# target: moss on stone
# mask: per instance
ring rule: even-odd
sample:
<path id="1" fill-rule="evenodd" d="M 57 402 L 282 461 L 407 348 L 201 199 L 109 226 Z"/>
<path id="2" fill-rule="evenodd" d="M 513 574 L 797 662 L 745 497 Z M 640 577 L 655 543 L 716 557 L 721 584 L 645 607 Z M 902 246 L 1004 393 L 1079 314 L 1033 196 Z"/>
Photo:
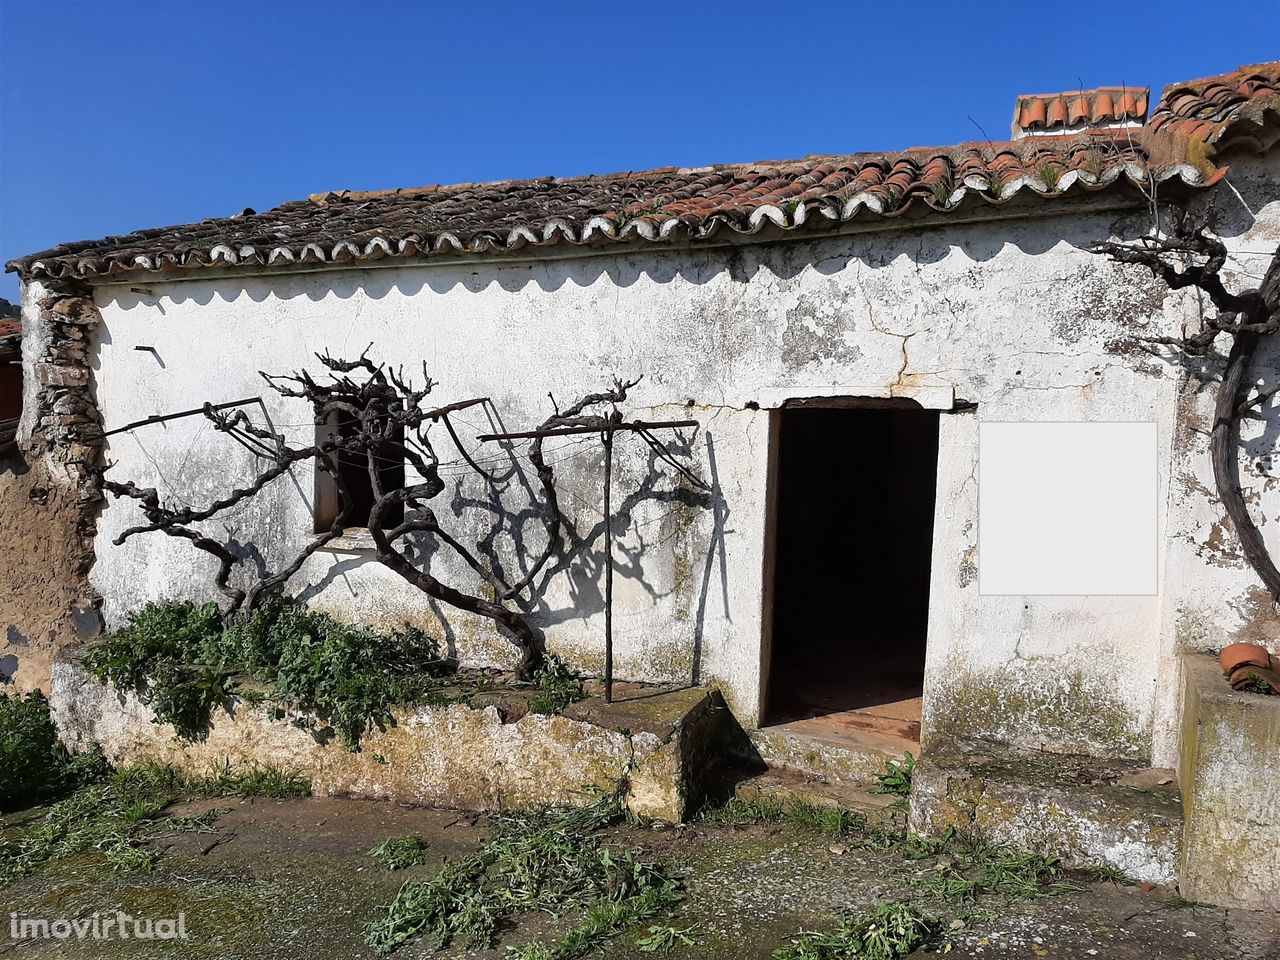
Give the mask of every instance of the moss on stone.
<path id="1" fill-rule="evenodd" d="M 1053 751 L 1142 759 L 1150 754 L 1146 732 L 1129 708 L 1117 698 L 1110 686 L 1079 671 L 1057 672 L 1047 664 L 1030 667 L 1028 662 L 1020 662 L 1021 669 L 981 673 L 955 664 L 941 672 L 931 688 L 925 726 L 926 748 L 938 741 L 987 739 Z"/>

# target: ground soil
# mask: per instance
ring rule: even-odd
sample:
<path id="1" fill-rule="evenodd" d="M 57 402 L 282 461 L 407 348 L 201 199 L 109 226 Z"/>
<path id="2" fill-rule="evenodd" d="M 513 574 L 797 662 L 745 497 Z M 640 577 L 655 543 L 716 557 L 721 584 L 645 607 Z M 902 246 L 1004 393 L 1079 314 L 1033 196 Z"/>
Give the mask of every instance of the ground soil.
<path id="1" fill-rule="evenodd" d="M 88 557 L 76 527 L 81 515 L 74 490 L 63 484 L 51 482 L 39 465 L 28 466 L 18 454 L 0 457 L 0 590 L 0 676 L 11 679 L 16 690 L 47 689 L 53 657 L 62 646 L 95 634 L 99 623 L 86 575 Z"/>
<path id="2" fill-rule="evenodd" d="M 175 836 L 155 871 L 143 874 L 110 872 L 91 859 L 52 865 L 4 890 L 8 910 L 30 918 L 85 917 L 96 911 L 124 910 L 139 917 L 168 918 L 185 913 L 187 941 L 13 942 L 7 916 L 0 916 L 0 956 L 24 958 L 225 958 L 229 960 L 353 960 L 373 956 L 363 942 L 363 926 L 388 904 L 406 877 L 431 875 L 446 859 L 474 848 L 486 834 L 486 820 L 478 815 L 335 798 L 285 801 L 210 801 L 187 805 L 183 812 L 228 808 L 213 832 Z M 901 871 L 913 868 L 893 851 L 869 851 L 787 826 L 716 827 L 696 825 L 685 828 L 626 826 L 614 830 L 616 841 L 637 846 L 685 871 L 688 896 L 667 923 L 689 930 L 695 946 L 678 948 L 670 957 L 766 960 L 779 943 L 799 929 L 827 926 L 840 910 L 858 910 L 905 892 Z M 1186 904 L 1168 890 L 1093 882 L 1077 892 L 1021 903 L 987 902 L 997 916 L 950 932 L 934 949 L 948 949 L 951 956 L 1218 960 L 1280 958 L 1280 916 Z M 415 944 L 392 955 L 407 960 L 431 956 L 505 958 L 506 947 L 552 936 L 574 919 L 539 916 L 522 919 L 503 931 L 495 950 L 469 952 L 459 947 L 435 955 Z M 389 872 L 366 855 L 380 839 L 413 833 L 428 843 L 428 862 L 405 871 Z M 633 960 L 652 956 L 636 949 L 641 930 L 625 934 L 598 955 Z M 972 912 L 970 906 L 942 903 L 933 908 L 945 921 Z"/>

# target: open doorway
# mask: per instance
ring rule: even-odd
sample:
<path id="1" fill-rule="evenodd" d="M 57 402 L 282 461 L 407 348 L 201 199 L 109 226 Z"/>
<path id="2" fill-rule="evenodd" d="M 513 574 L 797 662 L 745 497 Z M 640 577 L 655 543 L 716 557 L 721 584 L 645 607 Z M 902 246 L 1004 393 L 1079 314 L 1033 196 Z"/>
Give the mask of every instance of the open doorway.
<path id="1" fill-rule="evenodd" d="M 938 413 L 907 401 L 850 400 L 839 406 L 784 408 L 775 415 L 773 549 L 769 643 L 764 694 L 765 722 L 777 724 L 823 718 L 824 729 L 870 730 L 918 740 L 925 655 L 938 449 Z"/>

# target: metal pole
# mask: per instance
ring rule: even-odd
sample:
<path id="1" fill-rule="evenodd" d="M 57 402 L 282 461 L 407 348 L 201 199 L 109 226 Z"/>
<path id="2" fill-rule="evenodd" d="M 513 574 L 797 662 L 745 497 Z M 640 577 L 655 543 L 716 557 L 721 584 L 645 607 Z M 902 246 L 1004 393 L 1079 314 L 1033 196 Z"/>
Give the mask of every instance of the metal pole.
<path id="1" fill-rule="evenodd" d="M 155 424 L 204 413 L 207 407 L 202 407 L 164 415 L 156 415 L 130 423 L 118 428 L 105 432 L 102 436 L 107 437 L 147 425 Z M 217 411 L 260 401 L 260 397 L 252 397 L 241 400 L 208 405 L 207 409 Z"/>
<path id="2" fill-rule="evenodd" d="M 557 427 L 525 431 L 514 431 L 495 434 L 484 434 L 477 437 L 477 441 L 482 442 L 501 440 L 527 439 L 595 433 L 599 432 L 603 429 L 598 422 L 578 425 Z M 697 427 L 700 421 L 692 420 L 680 420 L 678 421 L 642 421 L 618 422 L 613 425 L 613 430 L 649 430 L 669 428 Z"/>
<path id="3" fill-rule="evenodd" d="M 611 422 L 606 428 L 603 435 L 604 455 L 604 509 L 606 556 L 605 581 L 605 653 L 604 676 L 604 698 L 606 703 L 612 703 L 613 644 L 612 639 L 612 596 L 613 574 L 611 515 L 611 456 L 613 437 L 613 426 Z"/>

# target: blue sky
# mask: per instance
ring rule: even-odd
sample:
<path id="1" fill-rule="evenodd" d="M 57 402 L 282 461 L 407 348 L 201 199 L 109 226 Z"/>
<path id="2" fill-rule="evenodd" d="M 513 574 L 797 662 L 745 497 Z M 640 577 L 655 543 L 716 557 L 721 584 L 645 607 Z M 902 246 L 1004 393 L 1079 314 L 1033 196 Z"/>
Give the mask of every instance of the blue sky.
<path id="1" fill-rule="evenodd" d="M 795 157 L 1007 137 L 1016 95 L 1112 84 L 1162 86 L 1280 56 L 1280 0 L 997 2 L 605 2 L 285 2 L 281 0 L 177 0 L 73 2 L 0 0 L 0 260 L 64 242 L 258 209 L 328 189 L 363 189 Z M 4 276 L 0 296 L 16 299 L 17 279 Z"/>

